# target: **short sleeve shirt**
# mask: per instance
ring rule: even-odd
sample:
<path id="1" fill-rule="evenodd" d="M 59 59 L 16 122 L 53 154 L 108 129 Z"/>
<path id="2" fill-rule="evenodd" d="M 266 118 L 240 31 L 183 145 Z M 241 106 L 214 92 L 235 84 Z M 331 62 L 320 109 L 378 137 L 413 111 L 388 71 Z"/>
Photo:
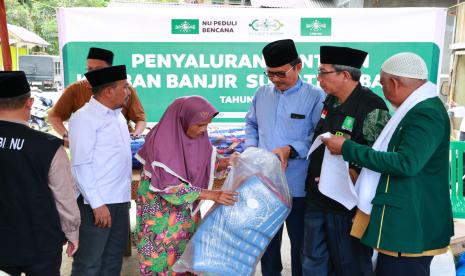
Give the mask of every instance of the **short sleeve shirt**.
<path id="1" fill-rule="evenodd" d="M 71 116 L 71 114 L 75 112 L 85 105 L 90 99 L 92 95 L 92 88 L 87 80 L 80 80 L 72 84 L 65 89 L 62 95 L 53 108 L 53 112 L 64 121 L 68 120 Z M 136 91 L 132 86 L 129 86 L 130 93 L 130 97 L 126 106 L 123 107 L 122 112 L 127 121 L 137 122 L 146 120 L 146 116 L 143 108 Z"/>

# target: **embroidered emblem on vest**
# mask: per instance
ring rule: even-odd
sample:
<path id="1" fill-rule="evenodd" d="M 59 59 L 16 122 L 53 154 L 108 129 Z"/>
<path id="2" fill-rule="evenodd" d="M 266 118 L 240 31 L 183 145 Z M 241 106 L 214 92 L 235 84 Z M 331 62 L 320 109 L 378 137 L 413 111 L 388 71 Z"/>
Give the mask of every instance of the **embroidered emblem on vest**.
<path id="1" fill-rule="evenodd" d="M 346 116 L 342 125 L 342 129 L 349 131 L 352 131 L 353 129 L 355 118 L 354 118 L 350 116 Z"/>

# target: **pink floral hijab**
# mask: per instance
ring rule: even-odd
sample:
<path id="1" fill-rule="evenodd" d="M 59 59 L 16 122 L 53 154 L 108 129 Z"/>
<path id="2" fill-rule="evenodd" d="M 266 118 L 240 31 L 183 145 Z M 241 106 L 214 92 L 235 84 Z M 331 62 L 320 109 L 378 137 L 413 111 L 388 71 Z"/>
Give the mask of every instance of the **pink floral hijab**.
<path id="1" fill-rule="evenodd" d="M 194 186 L 204 189 L 208 187 L 211 167 L 212 146 L 208 138 L 208 133 L 206 132 L 199 137 L 192 139 L 186 135 L 187 129 L 191 126 L 205 121 L 216 116 L 218 112 L 207 100 L 200 96 L 190 96 L 186 97 L 177 98 L 166 110 L 159 122 L 148 134 L 145 139 L 145 143 L 138 152 L 138 157 L 144 165 L 144 170 L 147 175 L 151 177 L 151 186 L 157 190 L 163 190 L 170 186 L 179 185 L 180 179 L 166 172 L 163 168 L 157 167 L 152 167 L 152 162 L 156 161 L 164 164 L 178 175 L 189 182 Z"/>

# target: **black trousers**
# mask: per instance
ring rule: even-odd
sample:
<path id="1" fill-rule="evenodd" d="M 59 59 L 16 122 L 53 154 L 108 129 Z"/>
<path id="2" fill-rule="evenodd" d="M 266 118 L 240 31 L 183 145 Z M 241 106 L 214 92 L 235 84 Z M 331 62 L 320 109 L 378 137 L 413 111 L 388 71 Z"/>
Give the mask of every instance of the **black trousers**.
<path id="1" fill-rule="evenodd" d="M 350 232 L 352 224 L 352 213 L 341 214 L 337 213 L 311 210 L 307 209 L 305 213 L 305 226 L 302 259 L 303 275 L 307 275 L 324 276 L 328 275 L 345 276 L 373 276 L 373 271 L 371 258 L 373 250 L 360 242 L 360 240 L 350 236 Z"/>
<path id="2" fill-rule="evenodd" d="M 430 266 L 433 256 L 415 257 L 394 257 L 380 253 L 378 255 L 376 270 L 376 276 L 389 276 L 393 275 L 398 276 L 430 276 Z"/>
<path id="3" fill-rule="evenodd" d="M 123 256 L 126 249 L 128 238 L 129 210 L 128 203 L 106 204 L 110 212 L 112 224 L 111 228 L 99 228 L 94 225 L 94 218 L 93 211 L 89 205 L 85 204 L 79 199 L 78 204 L 81 216 L 81 224 L 79 232 L 80 236 L 80 245 L 78 250 L 74 256 L 71 275 L 76 276 L 113 276 L 120 275 L 123 260 Z"/>
<path id="4" fill-rule="evenodd" d="M 28 276 L 45 276 L 43 275 L 52 276 L 60 276 L 60 269 L 62 261 L 62 250 L 59 250 L 56 255 L 52 257 L 45 260 L 38 261 L 38 262 L 30 265 L 18 266 L 0 266 L 0 271 L 4 271 L 12 276 L 19 276 L 24 273 Z"/>

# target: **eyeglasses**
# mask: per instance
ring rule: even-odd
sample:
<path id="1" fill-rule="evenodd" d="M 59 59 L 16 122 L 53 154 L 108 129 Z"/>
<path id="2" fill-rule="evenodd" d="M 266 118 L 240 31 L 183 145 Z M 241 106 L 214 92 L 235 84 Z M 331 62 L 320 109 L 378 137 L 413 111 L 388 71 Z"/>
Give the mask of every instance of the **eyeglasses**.
<path id="1" fill-rule="evenodd" d="M 277 77 L 280 78 L 284 78 L 288 75 L 286 74 L 291 71 L 296 65 L 293 65 L 289 70 L 285 71 L 280 71 L 276 72 L 266 71 L 263 73 L 269 78 Z"/>
<path id="2" fill-rule="evenodd" d="M 338 71 L 324 71 L 318 70 L 318 75 L 324 75 L 332 73 L 338 73 Z"/>

